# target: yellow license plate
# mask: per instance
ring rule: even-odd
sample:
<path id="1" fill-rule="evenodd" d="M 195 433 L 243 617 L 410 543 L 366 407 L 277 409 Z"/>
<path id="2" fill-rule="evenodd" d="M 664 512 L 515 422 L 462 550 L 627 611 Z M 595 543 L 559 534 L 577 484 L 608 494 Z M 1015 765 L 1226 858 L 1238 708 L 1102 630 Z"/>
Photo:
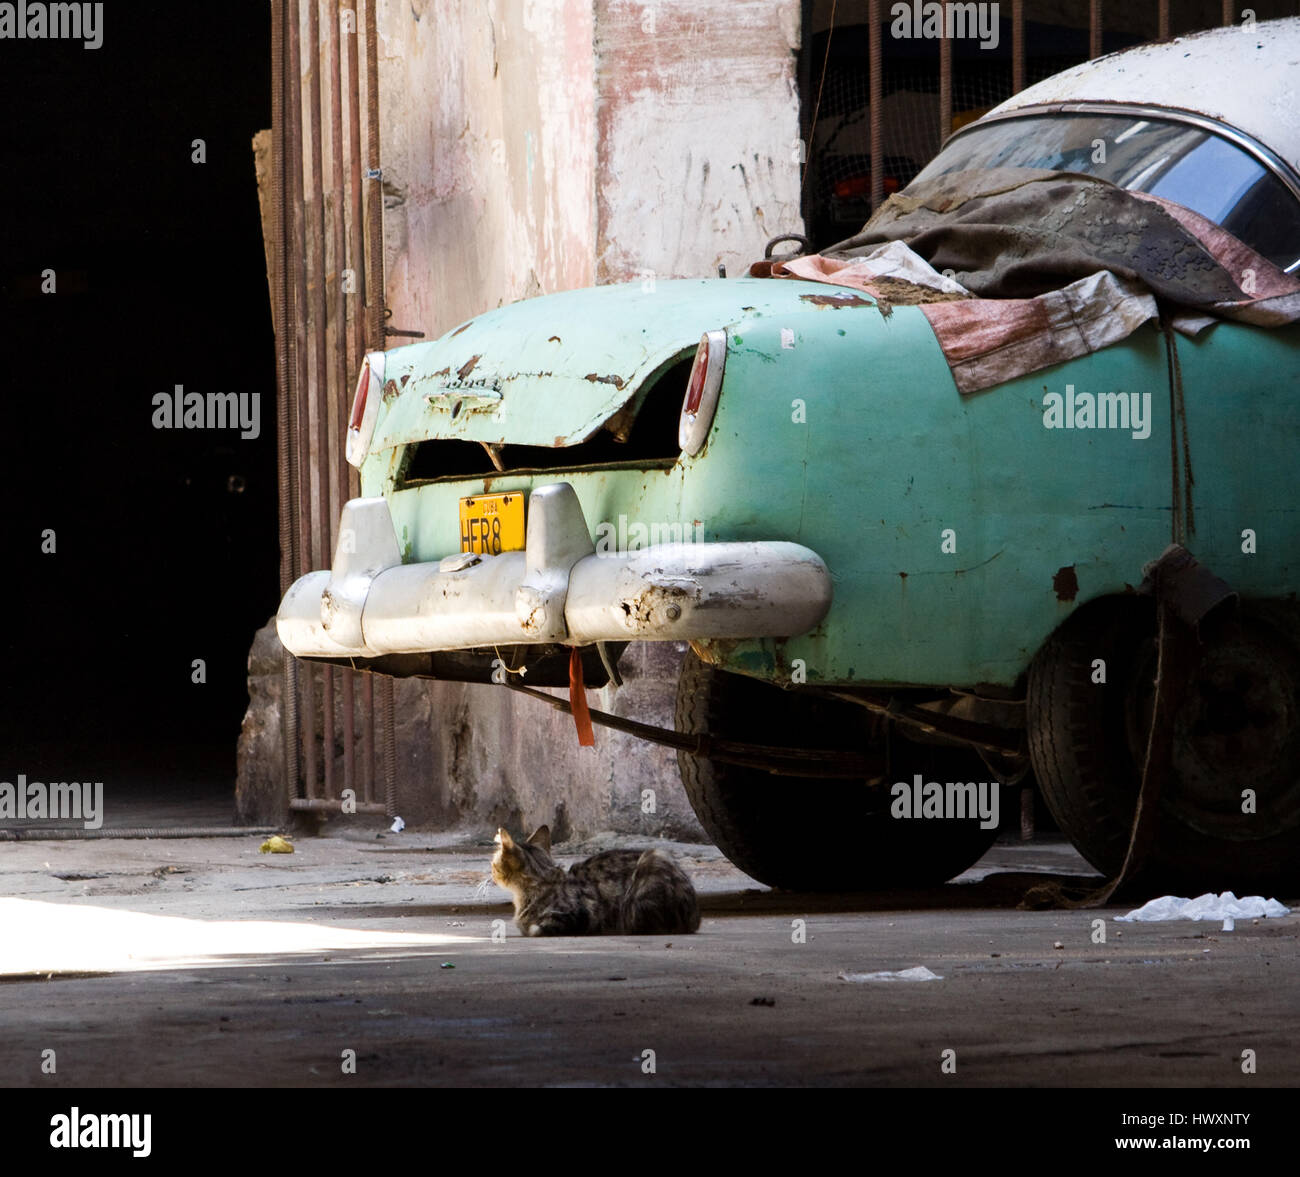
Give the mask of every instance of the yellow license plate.
<path id="1" fill-rule="evenodd" d="M 504 494 L 484 495 L 461 499 L 459 503 L 459 516 L 462 552 L 497 555 L 509 551 L 523 550 L 525 546 L 525 495 L 521 492 Z"/>

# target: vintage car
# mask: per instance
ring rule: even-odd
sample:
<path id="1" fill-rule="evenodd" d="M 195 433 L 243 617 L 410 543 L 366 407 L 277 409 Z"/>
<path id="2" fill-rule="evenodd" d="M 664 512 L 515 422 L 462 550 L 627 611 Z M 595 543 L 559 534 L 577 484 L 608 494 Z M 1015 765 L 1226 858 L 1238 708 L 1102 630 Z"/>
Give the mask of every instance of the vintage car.
<path id="1" fill-rule="evenodd" d="M 437 340 L 370 354 L 360 375 L 346 443 L 364 495 L 345 506 L 333 568 L 304 575 L 283 598 L 277 629 L 293 655 L 392 674 L 479 681 L 603 685 L 628 641 L 689 642 L 677 700 L 677 744 L 684 784 L 703 826 L 737 865 L 773 886 L 824 889 L 937 882 L 957 875 L 985 852 L 1018 784 L 1037 784 L 1061 829 L 1099 870 L 1114 875 L 1125 859 L 1153 723 L 1160 597 L 1143 571 L 1175 543 L 1224 589 L 1177 697 L 1148 868 L 1200 889 L 1277 887 L 1300 875 L 1300 517 L 1287 486 L 1300 435 L 1300 124 L 1294 117 L 1300 19 L 1199 34 L 1095 60 L 1029 88 L 955 134 L 909 186 L 884 204 L 860 238 L 734 277 L 637 283 L 558 293 L 485 312 Z"/>

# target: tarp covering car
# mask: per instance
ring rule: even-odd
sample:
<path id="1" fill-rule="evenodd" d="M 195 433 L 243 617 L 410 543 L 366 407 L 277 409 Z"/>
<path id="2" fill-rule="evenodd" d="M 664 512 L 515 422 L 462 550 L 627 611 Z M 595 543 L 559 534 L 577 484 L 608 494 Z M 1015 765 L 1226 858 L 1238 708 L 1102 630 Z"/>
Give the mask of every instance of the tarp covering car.
<path id="1" fill-rule="evenodd" d="M 859 289 L 882 300 L 918 303 L 937 336 L 959 389 L 968 394 L 1114 344 L 1159 314 L 1158 299 L 1169 306 L 1178 327 L 1192 334 L 1220 317 L 1269 327 L 1300 321 L 1300 282 L 1193 211 L 1089 176 L 1036 169 L 1004 168 L 953 173 L 917 183 L 888 199 L 859 234 L 820 253 L 771 267 L 772 276 L 818 280 Z M 912 272 L 898 267 L 898 242 L 917 257 Z M 911 296 L 900 297 L 900 286 L 914 285 Z M 893 262 L 887 271 L 877 263 L 884 258 Z"/>

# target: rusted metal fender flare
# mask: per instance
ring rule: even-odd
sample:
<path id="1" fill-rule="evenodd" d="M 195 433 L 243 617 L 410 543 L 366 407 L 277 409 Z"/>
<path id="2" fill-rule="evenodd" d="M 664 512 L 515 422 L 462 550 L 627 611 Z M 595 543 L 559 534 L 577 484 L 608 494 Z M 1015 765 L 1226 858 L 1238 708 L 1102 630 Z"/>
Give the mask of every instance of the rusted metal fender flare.
<path id="1" fill-rule="evenodd" d="M 1234 612 L 1239 600 L 1238 595 L 1230 586 L 1201 563 L 1182 545 L 1171 543 L 1160 556 L 1142 567 L 1143 580 L 1137 591 L 1142 594 L 1154 596 L 1158 602 L 1170 608 L 1181 621 L 1199 633 L 1202 624 L 1208 629 L 1215 628 Z"/>

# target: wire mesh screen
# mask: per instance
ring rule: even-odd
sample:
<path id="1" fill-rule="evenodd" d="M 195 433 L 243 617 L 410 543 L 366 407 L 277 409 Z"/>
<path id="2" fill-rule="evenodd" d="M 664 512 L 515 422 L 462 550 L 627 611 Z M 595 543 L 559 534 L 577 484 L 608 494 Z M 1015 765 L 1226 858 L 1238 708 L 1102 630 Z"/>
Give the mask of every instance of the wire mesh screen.
<path id="1" fill-rule="evenodd" d="M 871 179 L 869 75 L 867 67 L 848 63 L 828 65 L 816 128 L 810 153 L 809 198 L 815 217 L 812 236 L 820 244 L 840 240 L 858 231 L 871 214 Z M 886 60 L 882 74 L 881 135 L 885 196 L 902 188 L 937 153 L 943 138 L 940 108 L 938 55 L 931 67 L 914 62 L 894 63 Z M 974 118 L 1012 95 L 1010 61 L 978 70 L 954 70 L 952 107 L 954 128 Z"/>
<path id="2" fill-rule="evenodd" d="M 951 121 L 946 125 L 941 113 L 939 43 L 935 40 L 903 40 L 891 36 L 887 25 L 882 29 L 881 112 L 881 146 L 884 196 L 900 189 L 936 154 L 946 136 L 1013 95 L 1012 36 L 1007 23 L 994 51 L 983 51 L 974 40 L 951 41 Z M 824 31 L 812 39 L 810 109 L 815 111 L 805 179 L 805 215 L 811 238 L 822 248 L 857 233 L 871 215 L 870 79 L 868 26 L 856 25 L 837 29 L 829 39 Z M 1030 85 L 1089 58 L 1089 30 L 1026 22 L 1024 85 Z M 1138 38 L 1117 33 L 1104 38 L 1107 53 L 1135 42 Z"/>

